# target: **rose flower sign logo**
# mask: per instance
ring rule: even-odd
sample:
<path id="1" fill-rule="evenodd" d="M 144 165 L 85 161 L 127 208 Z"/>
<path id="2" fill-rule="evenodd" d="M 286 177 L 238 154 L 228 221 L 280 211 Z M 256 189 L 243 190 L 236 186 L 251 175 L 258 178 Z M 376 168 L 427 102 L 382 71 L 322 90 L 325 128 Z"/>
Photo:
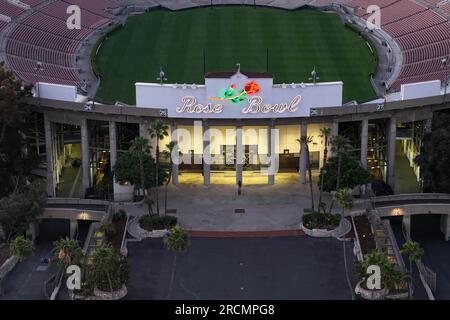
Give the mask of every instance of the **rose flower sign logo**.
<path id="1" fill-rule="evenodd" d="M 234 83 L 218 97 L 210 98 L 210 100 L 217 101 L 229 101 L 235 104 L 239 103 L 245 100 L 247 96 L 250 96 L 260 92 L 260 86 L 256 81 L 252 81 L 245 84 L 244 89 L 237 90 L 236 91 L 237 87 Z"/>

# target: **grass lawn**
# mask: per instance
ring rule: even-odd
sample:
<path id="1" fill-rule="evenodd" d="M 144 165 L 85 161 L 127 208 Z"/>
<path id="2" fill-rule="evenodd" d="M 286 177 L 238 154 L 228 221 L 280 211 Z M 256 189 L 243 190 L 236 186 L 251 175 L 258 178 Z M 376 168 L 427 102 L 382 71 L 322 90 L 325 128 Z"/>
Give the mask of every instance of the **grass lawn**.
<path id="1" fill-rule="evenodd" d="M 174 12 L 159 10 L 130 17 L 125 27 L 115 31 L 104 42 L 98 53 L 96 61 L 98 69 L 102 76 L 102 81 L 97 95 L 106 101 L 113 102 L 118 100 L 135 105 L 135 82 L 155 82 L 161 65 L 164 69 L 169 83 L 204 83 L 203 74 L 204 65 L 203 52 L 206 51 L 206 71 L 232 71 L 236 69 L 236 63 L 240 62 L 243 71 L 267 71 L 267 48 L 269 52 L 269 72 L 274 73 L 274 83 L 309 82 L 310 71 L 316 66 L 321 81 L 344 81 L 344 100 L 364 100 L 376 96 L 368 77 L 375 67 L 375 57 L 364 40 L 353 31 L 344 26 L 337 15 L 310 10 L 285 11 L 277 9 L 235 6 L 227 7 L 204 8 Z"/>

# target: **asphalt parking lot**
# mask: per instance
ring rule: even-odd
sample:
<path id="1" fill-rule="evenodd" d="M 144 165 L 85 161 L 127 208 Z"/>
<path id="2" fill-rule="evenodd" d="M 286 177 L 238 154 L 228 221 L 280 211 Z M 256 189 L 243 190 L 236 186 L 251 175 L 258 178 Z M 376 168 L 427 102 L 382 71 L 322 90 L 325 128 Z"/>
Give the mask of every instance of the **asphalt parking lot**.
<path id="1" fill-rule="evenodd" d="M 204 299 L 323 299 L 334 300 L 351 299 L 351 295 L 346 279 L 343 255 L 343 243 L 335 239 L 321 239 L 303 236 L 299 237 L 273 238 L 244 238 L 228 239 L 194 238 L 191 246 L 186 253 L 174 254 L 165 248 L 161 239 L 147 239 L 141 242 L 129 243 L 129 253 L 130 275 L 128 286 L 129 293 L 126 299 L 185 299 L 189 300 Z M 346 250 L 351 281 L 354 286 L 352 243 L 346 243 Z"/>

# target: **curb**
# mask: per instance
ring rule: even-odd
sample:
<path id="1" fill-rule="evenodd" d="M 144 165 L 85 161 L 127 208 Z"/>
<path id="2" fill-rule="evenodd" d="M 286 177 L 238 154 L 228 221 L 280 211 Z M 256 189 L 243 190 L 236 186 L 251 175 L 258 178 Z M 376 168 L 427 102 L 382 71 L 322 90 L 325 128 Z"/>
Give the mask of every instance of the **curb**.
<path id="1" fill-rule="evenodd" d="M 293 230 L 289 230 L 267 231 L 206 231 L 186 230 L 192 237 L 201 238 L 260 238 L 283 237 L 294 237 L 305 236 L 304 230 L 297 229 Z"/>

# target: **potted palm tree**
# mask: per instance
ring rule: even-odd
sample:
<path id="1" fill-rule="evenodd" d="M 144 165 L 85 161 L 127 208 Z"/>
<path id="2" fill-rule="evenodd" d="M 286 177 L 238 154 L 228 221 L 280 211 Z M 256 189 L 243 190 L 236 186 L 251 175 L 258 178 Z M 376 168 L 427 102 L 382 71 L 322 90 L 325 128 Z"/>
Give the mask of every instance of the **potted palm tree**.
<path id="1" fill-rule="evenodd" d="M 381 300 L 386 298 L 389 292 L 397 289 L 403 287 L 408 280 L 408 274 L 399 270 L 398 269 L 395 263 L 387 259 L 386 255 L 382 252 L 376 250 L 364 256 L 363 261 L 356 263 L 356 271 L 361 280 L 357 284 L 355 288 L 355 293 L 365 300 Z M 380 275 L 380 287 L 376 288 L 371 288 L 367 285 L 368 275 L 368 267 L 379 266 Z"/>
<path id="2" fill-rule="evenodd" d="M 84 255 L 82 249 L 81 249 L 77 240 L 68 238 L 64 238 L 54 242 L 54 261 L 67 267 L 68 266 L 74 264 L 80 264 L 80 262 L 83 258 Z"/>
<path id="3" fill-rule="evenodd" d="M 159 205 L 159 182 L 160 184 L 159 177 L 159 170 L 160 156 L 159 141 L 164 139 L 168 134 L 169 127 L 160 120 L 155 120 L 150 126 L 148 130 L 149 135 L 152 139 L 156 138 L 156 157 L 155 166 L 156 188 L 156 208 L 157 214 L 160 214 Z"/>
<path id="4" fill-rule="evenodd" d="M 95 250 L 92 255 L 91 274 L 94 281 L 94 296 L 103 300 L 119 300 L 126 296 L 127 292 L 126 284 L 128 280 L 128 265 L 127 258 L 123 256 L 115 249 L 109 245 L 103 245 Z"/>

